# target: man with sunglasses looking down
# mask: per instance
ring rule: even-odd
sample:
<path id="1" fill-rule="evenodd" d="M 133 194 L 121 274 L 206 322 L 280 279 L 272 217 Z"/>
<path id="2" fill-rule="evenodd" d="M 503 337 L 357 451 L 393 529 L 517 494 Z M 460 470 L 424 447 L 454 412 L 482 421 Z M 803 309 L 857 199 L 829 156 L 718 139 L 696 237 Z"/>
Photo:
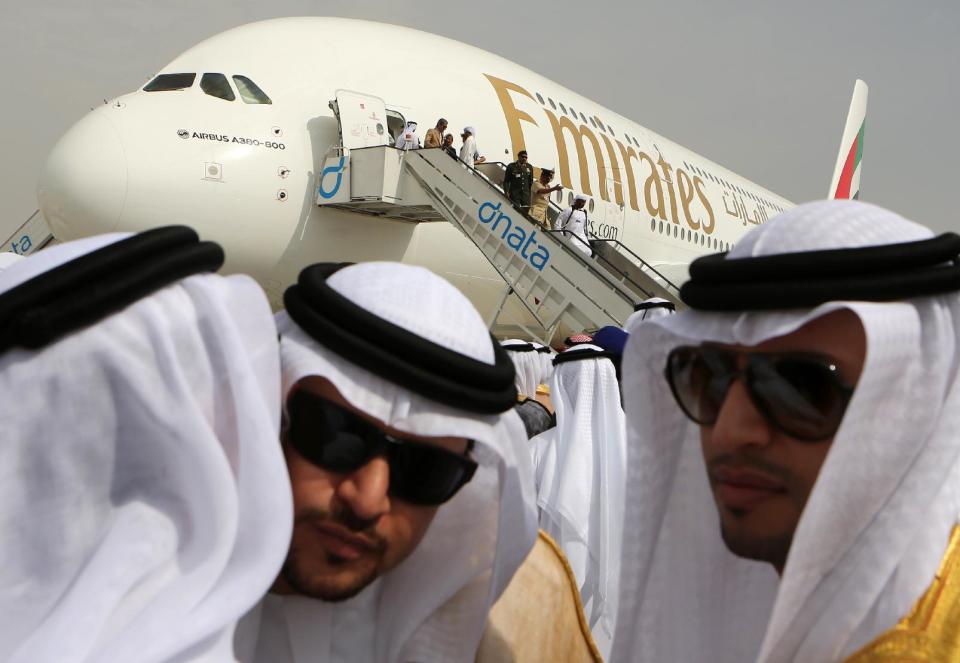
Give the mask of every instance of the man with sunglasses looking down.
<path id="1" fill-rule="evenodd" d="M 628 433 L 627 487 L 619 609 L 612 661 L 695 661 L 728 662 L 960 660 L 960 578 L 957 521 L 960 510 L 960 392 L 957 375 L 960 316 L 960 235 L 940 235 L 871 204 L 835 200 L 802 205 L 782 214 L 745 235 L 731 252 L 695 260 L 681 294 L 689 310 L 631 327 L 623 367 Z"/>
<path id="2" fill-rule="evenodd" d="M 536 537 L 536 513 L 525 431 L 512 409 L 516 399 L 513 365 L 467 299 L 453 286 L 423 268 L 391 263 L 317 264 L 302 270 L 297 284 L 285 292 L 286 311 L 278 314 L 285 413 L 282 442 L 293 490 L 294 530 L 286 562 L 270 593 L 239 627 L 234 647 L 243 662 L 335 661 L 473 661 L 490 609 L 532 547 Z"/>

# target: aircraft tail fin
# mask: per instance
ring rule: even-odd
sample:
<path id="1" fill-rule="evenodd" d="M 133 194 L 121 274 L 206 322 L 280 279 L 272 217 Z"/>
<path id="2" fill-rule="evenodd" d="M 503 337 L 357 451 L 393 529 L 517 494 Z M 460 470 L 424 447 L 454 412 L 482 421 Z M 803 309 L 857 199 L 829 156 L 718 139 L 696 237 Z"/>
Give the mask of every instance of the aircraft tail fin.
<path id="1" fill-rule="evenodd" d="M 828 198 L 843 199 L 859 199 L 865 122 L 868 92 L 868 87 L 864 81 L 858 79 L 855 84 L 853 95 L 848 113 L 833 177 L 828 194 Z"/>

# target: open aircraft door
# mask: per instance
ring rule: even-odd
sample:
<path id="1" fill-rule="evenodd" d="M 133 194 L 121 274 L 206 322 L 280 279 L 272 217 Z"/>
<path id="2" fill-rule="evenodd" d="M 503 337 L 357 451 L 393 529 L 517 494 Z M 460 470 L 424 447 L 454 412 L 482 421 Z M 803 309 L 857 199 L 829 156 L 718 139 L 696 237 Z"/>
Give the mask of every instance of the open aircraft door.
<path id="1" fill-rule="evenodd" d="M 387 117 L 384 101 L 379 97 L 346 90 L 337 90 L 335 100 L 328 102 L 338 121 L 341 143 L 339 147 L 333 145 L 325 157 L 323 167 L 317 179 L 317 191 L 316 204 L 321 205 L 349 202 L 353 194 L 350 150 L 355 149 L 389 145 L 389 136 L 387 128 Z"/>
<path id="2" fill-rule="evenodd" d="M 387 117 L 384 100 L 376 96 L 345 90 L 337 90 L 335 101 L 330 101 L 330 106 L 337 118 L 339 125 L 342 145 L 345 150 L 385 145 L 389 145 L 389 136 L 387 128 Z"/>

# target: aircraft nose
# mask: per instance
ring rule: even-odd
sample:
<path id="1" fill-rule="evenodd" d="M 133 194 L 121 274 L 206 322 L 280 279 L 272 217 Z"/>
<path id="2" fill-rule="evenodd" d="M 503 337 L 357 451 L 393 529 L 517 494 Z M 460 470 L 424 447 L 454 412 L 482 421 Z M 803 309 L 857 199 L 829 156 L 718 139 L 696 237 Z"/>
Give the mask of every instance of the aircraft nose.
<path id="1" fill-rule="evenodd" d="M 89 114 L 70 128 L 54 147 L 41 172 L 37 194 L 40 208 L 54 235 L 62 241 L 112 231 L 117 227 L 125 202 L 127 187 L 127 165 L 121 140 L 115 128 L 100 110 Z"/>

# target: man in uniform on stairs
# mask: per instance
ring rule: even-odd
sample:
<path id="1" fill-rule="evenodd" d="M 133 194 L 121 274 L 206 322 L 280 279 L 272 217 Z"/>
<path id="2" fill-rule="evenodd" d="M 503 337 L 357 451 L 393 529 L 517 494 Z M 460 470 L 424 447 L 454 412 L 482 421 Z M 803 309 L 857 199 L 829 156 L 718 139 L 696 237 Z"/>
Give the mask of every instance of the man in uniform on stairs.
<path id="1" fill-rule="evenodd" d="M 551 187 L 549 185 L 554 175 L 554 171 L 549 168 L 541 168 L 540 177 L 531 185 L 530 212 L 530 216 L 546 229 L 548 225 L 546 214 L 549 204 L 549 197 L 552 192 L 563 190 L 560 184 Z"/>
<path id="2" fill-rule="evenodd" d="M 517 156 L 517 160 L 506 167 L 503 186 L 504 192 L 516 208 L 524 214 L 528 212 L 530 205 L 531 187 L 533 183 L 533 168 L 528 162 L 528 156 L 526 150 L 521 150 Z"/>

